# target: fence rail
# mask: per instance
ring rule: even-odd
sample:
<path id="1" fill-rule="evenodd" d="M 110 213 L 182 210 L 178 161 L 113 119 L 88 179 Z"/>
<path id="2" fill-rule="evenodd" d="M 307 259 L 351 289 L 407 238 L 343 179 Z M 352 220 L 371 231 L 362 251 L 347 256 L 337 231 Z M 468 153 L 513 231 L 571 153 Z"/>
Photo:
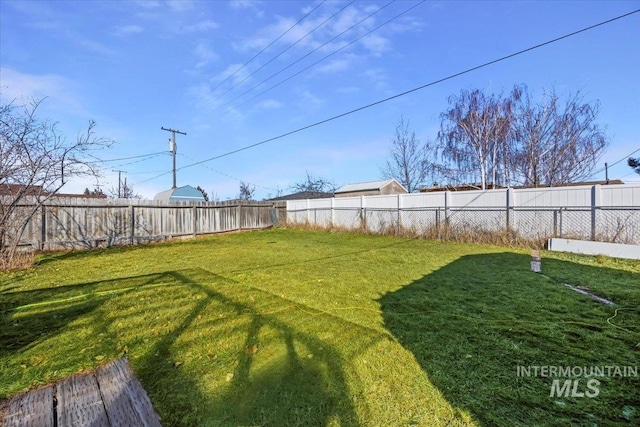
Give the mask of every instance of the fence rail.
<path id="1" fill-rule="evenodd" d="M 547 189 L 506 190 L 494 190 L 463 192 L 442 192 L 431 194 L 411 194 L 289 201 L 287 205 L 287 218 L 289 223 L 363 230 L 368 232 L 419 235 L 430 237 L 437 237 L 466 234 L 473 235 L 492 233 L 501 233 L 527 240 L 541 241 L 553 237 L 561 237 L 621 243 L 640 244 L 640 185 L 626 185 L 604 186 L 597 185 L 582 187 L 563 187 Z"/>
<path id="2" fill-rule="evenodd" d="M 240 230 L 265 228 L 278 224 L 278 213 L 272 204 L 251 204 L 217 205 L 212 203 L 192 204 L 116 199 L 118 200 L 87 200 L 52 198 L 38 208 L 30 218 L 20 239 L 20 246 L 24 248 L 30 247 L 40 250 L 49 250 L 103 247 L 131 244 L 139 244 L 175 238 Z M 33 204 L 20 204 L 14 212 L 14 216 L 27 215 L 35 208 Z"/>

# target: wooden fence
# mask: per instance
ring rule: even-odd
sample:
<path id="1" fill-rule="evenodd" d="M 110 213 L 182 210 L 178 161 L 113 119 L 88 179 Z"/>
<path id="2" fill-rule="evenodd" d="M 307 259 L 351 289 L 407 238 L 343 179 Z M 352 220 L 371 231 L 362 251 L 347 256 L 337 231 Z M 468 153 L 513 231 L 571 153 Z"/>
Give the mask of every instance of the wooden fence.
<path id="1" fill-rule="evenodd" d="M 272 203 L 253 202 L 221 205 L 213 203 L 171 203 L 147 200 L 60 198 L 51 198 L 35 212 L 29 221 L 20 241 L 21 247 L 32 247 L 38 250 L 52 250 L 103 247 L 132 244 L 139 244 L 170 239 L 240 230 L 259 229 L 279 225 L 278 211 Z M 15 212 L 20 215 L 34 209 L 32 205 L 24 204 Z"/>

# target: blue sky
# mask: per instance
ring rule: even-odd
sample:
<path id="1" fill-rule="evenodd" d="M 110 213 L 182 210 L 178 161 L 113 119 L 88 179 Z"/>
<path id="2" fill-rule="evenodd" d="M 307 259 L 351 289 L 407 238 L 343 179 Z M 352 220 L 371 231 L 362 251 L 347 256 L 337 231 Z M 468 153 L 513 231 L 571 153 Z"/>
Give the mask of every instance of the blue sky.
<path id="1" fill-rule="evenodd" d="M 439 128 L 439 115 L 447 106 L 447 97 L 467 88 L 498 92 L 524 82 L 537 93 L 554 85 L 559 92 L 581 91 L 587 101 L 600 100 L 600 124 L 606 127 L 612 144 L 600 163 L 614 163 L 640 147 L 640 13 L 627 18 L 294 135 L 200 165 L 184 167 L 296 129 L 640 8 L 640 1 L 508 2 L 330 1 L 0 1 L 0 87 L 2 102 L 47 97 L 39 116 L 57 121 L 67 138 L 74 138 L 91 119 L 97 121 L 97 134 L 117 142 L 98 156 L 105 160 L 163 152 L 155 157 L 105 163 L 99 184 L 104 190 L 117 186 L 117 170 L 122 170 L 136 192 L 149 198 L 171 186 L 171 159 L 163 126 L 187 132 L 187 136 L 178 135 L 178 185 L 201 185 L 208 193 L 222 200 L 238 196 L 239 179 L 256 185 L 256 198 L 272 196 L 304 178 L 306 171 L 333 181 L 338 185 L 379 179 L 396 123 L 403 114 L 420 140 L 434 139 Z M 609 177 L 638 182 L 624 161 L 610 168 Z M 234 75 L 230 75 L 312 10 L 311 14 Z M 63 190 L 69 192 L 95 187 L 96 181 L 73 181 Z M 332 39 L 372 13 L 370 17 L 336 39 Z M 300 72 L 340 48 L 339 52 Z M 315 28 L 319 27 L 295 45 L 290 46 Z M 603 180 L 604 172 L 592 177 Z"/>

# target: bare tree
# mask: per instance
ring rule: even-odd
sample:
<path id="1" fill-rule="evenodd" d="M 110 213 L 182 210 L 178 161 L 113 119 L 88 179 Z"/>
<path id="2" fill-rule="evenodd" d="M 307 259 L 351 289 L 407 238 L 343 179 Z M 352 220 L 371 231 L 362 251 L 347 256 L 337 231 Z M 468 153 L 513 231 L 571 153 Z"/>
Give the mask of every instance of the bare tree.
<path id="1" fill-rule="evenodd" d="M 579 181 L 587 178 L 608 146 L 608 140 L 603 129 L 596 124 L 599 103 L 585 103 L 580 93 L 569 94 L 564 103 L 554 89 L 544 92 L 542 98 L 538 103 L 534 101 L 526 85 L 514 86 L 511 96 L 514 108 L 512 131 L 514 152 L 511 161 L 517 175 L 523 184 L 532 186 L 547 185 L 551 186 Z"/>
<path id="2" fill-rule="evenodd" d="M 142 196 L 135 192 L 132 185 L 127 182 L 126 176 L 123 181 L 119 183 L 118 188 L 110 188 L 109 193 L 112 198 L 133 199 L 141 199 Z"/>
<path id="3" fill-rule="evenodd" d="M 457 172 L 457 177 L 466 176 L 479 181 L 480 189 L 486 189 L 489 183 L 494 186 L 500 182 L 508 181 L 509 174 L 506 170 L 504 159 L 509 149 L 508 144 L 508 136 L 510 131 L 511 109 L 510 102 L 501 96 L 486 95 L 478 89 L 470 91 L 462 90 L 459 96 L 450 96 L 448 100 L 450 108 L 441 115 L 441 129 L 438 134 L 439 147 L 445 165 L 444 170 Z"/>
<path id="4" fill-rule="evenodd" d="M 320 192 L 333 193 L 337 188 L 335 183 L 323 177 L 315 176 L 307 171 L 304 180 L 300 182 L 293 184 L 290 189 L 297 192 L 302 192 L 306 191 L 313 192 Z"/>
<path id="5" fill-rule="evenodd" d="M 239 199 L 244 200 L 253 200 L 254 195 L 255 191 L 255 186 L 251 184 L 240 181 L 239 195 Z"/>
<path id="6" fill-rule="evenodd" d="M 106 139 L 94 137 L 95 122 L 90 121 L 86 132 L 79 135 L 74 142 L 67 142 L 58 131 L 55 123 L 38 119 L 35 114 L 42 101 L 34 101 L 23 107 L 12 103 L 0 106 L 0 268 L 4 269 L 11 268 L 22 236 L 26 227 L 34 215 L 48 199 L 56 194 L 70 178 L 81 176 L 96 176 L 98 172 L 94 167 L 95 162 L 87 160 L 87 156 L 92 151 L 110 144 Z"/>
<path id="7" fill-rule="evenodd" d="M 535 102 L 526 85 L 515 85 L 509 97 L 487 95 L 478 90 L 469 91 L 463 90 L 460 95 L 449 97 L 450 108 L 441 115 L 441 128 L 438 137 L 443 163 L 439 167 L 445 176 L 458 182 L 479 180 L 479 188 L 485 189 L 491 184 L 510 185 L 515 183 L 530 186 L 555 185 L 579 181 L 587 178 L 608 146 L 608 141 L 603 129 L 597 125 L 598 103 L 584 103 L 579 92 L 568 96 L 564 102 L 554 89 L 544 92 L 541 100 Z"/>
<path id="8" fill-rule="evenodd" d="M 415 132 L 411 131 L 409 121 L 406 121 L 403 116 L 396 124 L 394 136 L 391 141 L 392 145 L 388 158 L 384 166 L 379 169 L 383 178 L 394 178 L 404 186 L 410 193 L 418 190 L 420 185 L 424 183 L 428 176 L 433 176 L 434 168 L 435 149 L 429 142 L 422 144 L 416 137 Z"/>
<path id="9" fill-rule="evenodd" d="M 636 173 L 640 174 L 640 158 L 629 158 L 628 160 L 628 164 Z"/>

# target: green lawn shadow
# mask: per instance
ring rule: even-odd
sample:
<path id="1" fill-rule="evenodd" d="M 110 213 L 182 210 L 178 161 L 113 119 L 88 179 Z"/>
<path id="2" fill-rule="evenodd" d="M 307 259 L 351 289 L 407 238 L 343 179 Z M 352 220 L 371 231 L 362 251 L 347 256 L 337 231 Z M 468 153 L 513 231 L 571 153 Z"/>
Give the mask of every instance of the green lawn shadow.
<path id="1" fill-rule="evenodd" d="M 524 366 L 596 366 L 608 365 L 635 366 L 640 358 L 638 322 L 639 274 L 557 260 L 543 260 L 543 266 L 558 280 L 576 279 L 579 285 L 587 285 L 593 290 L 600 289 L 599 283 L 615 279 L 619 284 L 636 285 L 633 291 L 609 287 L 608 297 L 620 296 L 626 303 L 636 301 L 635 312 L 616 312 L 616 307 L 605 306 L 566 288 L 559 282 L 530 271 L 530 257 L 512 253 L 464 256 L 440 269 L 394 292 L 387 293 L 380 300 L 385 326 L 407 350 L 411 351 L 431 381 L 451 404 L 469 412 L 481 425 L 501 426 L 558 425 L 640 425 L 640 378 L 601 378 L 600 394 L 596 398 L 550 397 L 552 378 L 517 376 L 517 368 Z M 617 313 L 614 324 L 606 322 Z"/>
<path id="2" fill-rule="evenodd" d="M 105 298 L 111 295 L 125 293 L 146 286 L 150 286 L 165 280 L 164 274 L 151 274 L 147 275 L 53 287 L 22 291 L 14 291 L 11 287 L 5 290 L 0 301 L 0 358 L 14 352 L 18 352 L 30 345 L 46 337 L 50 337 L 58 333 L 75 320 L 91 313 L 101 306 Z"/>
<path id="3" fill-rule="evenodd" d="M 234 288 L 233 296 L 243 287 L 248 294 L 259 293 L 261 302 L 271 299 L 270 304 L 285 305 L 289 302 L 262 291 L 252 290 L 231 280 L 202 269 L 166 272 L 179 282 L 204 295 L 173 332 L 164 336 L 145 357 L 135 362 L 136 371 L 153 401 L 161 401 L 163 426 L 201 426 L 274 425 L 326 425 L 330 419 L 337 419 L 342 426 L 358 426 L 359 422 L 351 403 L 339 353 L 324 342 L 274 315 L 263 314 L 246 300 L 231 297 L 214 289 L 229 287 Z M 174 359 L 173 347 L 178 339 L 189 329 L 203 328 L 195 324 L 211 310 L 211 304 L 221 305 L 241 316 L 249 316 L 250 320 L 244 332 L 243 346 L 236 351 L 235 370 L 225 386 L 214 395 L 204 392 L 199 381 L 181 367 L 171 363 Z M 259 344 L 262 328 L 274 329 L 287 352 L 281 357 L 273 359 L 265 366 L 254 369 L 254 359 L 262 356 L 259 350 L 254 354 L 246 350 Z M 225 318 L 208 323 L 205 329 L 215 336 L 215 329 L 224 329 Z M 314 353 L 314 358 L 303 357 L 296 350 L 303 346 Z"/>

